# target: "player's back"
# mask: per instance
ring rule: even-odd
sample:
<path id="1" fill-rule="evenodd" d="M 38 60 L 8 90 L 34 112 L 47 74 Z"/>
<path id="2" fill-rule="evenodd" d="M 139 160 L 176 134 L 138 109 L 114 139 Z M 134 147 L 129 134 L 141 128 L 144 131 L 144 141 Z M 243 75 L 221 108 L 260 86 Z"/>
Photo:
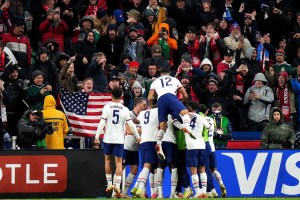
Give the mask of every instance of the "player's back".
<path id="1" fill-rule="evenodd" d="M 176 143 L 176 140 L 174 130 L 173 120 L 171 115 L 168 115 L 167 128 L 166 132 L 165 132 L 163 137 L 162 140 L 163 141 L 174 143 Z"/>
<path id="2" fill-rule="evenodd" d="M 140 112 L 140 113 L 137 118 L 138 119 L 140 123 L 139 126 L 140 126 L 142 131 L 141 138 L 141 143 L 146 142 L 152 142 L 156 141 L 156 134 L 158 130 L 159 125 L 158 114 L 158 109 L 156 108 L 152 108 L 154 109 L 147 110 Z"/>
<path id="3" fill-rule="evenodd" d="M 214 122 L 213 118 L 207 116 L 205 117 L 208 122 L 211 126 L 209 130 L 208 128 L 208 137 L 209 143 L 211 147 L 211 151 L 214 152 L 215 150 L 215 146 L 213 141 L 214 127 Z"/>
<path id="4" fill-rule="evenodd" d="M 178 88 L 182 87 L 182 85 L 178 79 L 174 77 L 168 76 L 162 76 L 155 80 L 151 85 L 151 89 L 155 90 L 158 96 L 157 98 L 159 99 L 162 95 L 167 94 L 167 93 L 170 94 L 176 95 L 177 93 Z"/>
<path id="5" fill-rule="evenodd" d="M 130 120 L 131 118 L 130 117 L 128 108 L 119 103 L 116 103 L 112 102 L 108 104 L 106 104 L 103 108 L 103 113 L 105 116 L 101 115 L 106 118 L 106 124 L 105 129 L 104 142 L 109 143 L 123 144 L 124 142 L 124 138 L 125 126 L 126 120 Z"/>

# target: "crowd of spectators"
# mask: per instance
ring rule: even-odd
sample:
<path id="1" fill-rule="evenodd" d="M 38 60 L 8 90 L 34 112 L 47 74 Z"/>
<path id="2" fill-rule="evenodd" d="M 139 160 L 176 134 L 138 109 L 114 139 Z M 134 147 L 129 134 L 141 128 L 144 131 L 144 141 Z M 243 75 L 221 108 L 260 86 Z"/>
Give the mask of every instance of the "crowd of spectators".
<path id="1" fill-rule="evenodd" d="M 27 107 L 42 111 L 45 97 L 51 94 L 57 99 L 61 86 L 69 91 L 109 93 L 113 87 L 124 87 L 124 103 L 129 109 L 133 108 L 135 98 L 147 96 L 151 84 L 157 77 L 161 69 L 167 69 L 181 81 L 189 96 L 189 100 L 197 101 L 211 108 L 214 103 L 219 103 L 222 107 L 222 113 L 230 120 L 233 131 L 262 131 L 269 122 L 270 109 L 275 106 L 279 108 L 285 122 L 294 132 L 299 130 L 300 114 L 300 1 L 295 0 L 150 0 L 25 0 L 0 0 L 0 79 L 2 126 L 13 136 L 17 135 L 17 124 Z"/>

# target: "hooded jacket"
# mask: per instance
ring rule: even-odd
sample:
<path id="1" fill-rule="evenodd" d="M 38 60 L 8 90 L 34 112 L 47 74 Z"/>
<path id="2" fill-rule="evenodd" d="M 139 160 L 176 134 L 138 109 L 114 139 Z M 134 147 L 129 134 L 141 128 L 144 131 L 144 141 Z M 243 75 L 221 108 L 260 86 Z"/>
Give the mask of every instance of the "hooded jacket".
<path id="1" fill-rule="evenodd" d="M 255 122 L 260 122 L 265 120 L 269 120 L 269 114 L 271 106 L 274 100 L 274 94 L 271 88 L 267 86 L 268 82 L 263 73 L 257 73 L 253 81 L 259 81 L 259 80 L 264 82 L 263 86 L 259 88 L 254 85 L 249 88 L 248 89 L 244 97 L 243 105 L 249 104 L 248 115 L 248 119 L 249 119 Z M 249 97 L 251 93 L 252 92 L 253 92 L 259 95 L 260 99 L 255 100 L 255 99 L 250 100 Z"/>
<path id="2" fill-rule="evenodd" d="M 44 108 L 43 112 L 44 120 L 49 123 L 50 122 L 51 123 L 54 130 L 53 134 L 49 135 L 50 134 L 46 134 L 46 145 L 47 149 L 64 149 L 64 138 L 69 130 L 67 121 L 66 117 L 64 113 L 58 110 L 56 110 L 55 105 L 56 107 L 56 102 L 53 96 L 49 95 L 45 97 L 44 104 Z"/>
<path id="3" fill-rule="evenodd" d="M 291 148 L 287 146 L 290 146 L 295 143 L 296 137 L 294 130 L 291 129 L 288 125 L 284 123 L 284 117 L 280 108 L 276 107 L 273 107 L 270 112 L 269 118 L 271 123 L 267 125 L 262 132 L 261 141 L 261 148 L 270 149 L 276 149 Z M 280 119 L 279 121 L 275 121 L 273 117 L 273 113 L 276 112 L 276 111 L 280 113 Z"/>

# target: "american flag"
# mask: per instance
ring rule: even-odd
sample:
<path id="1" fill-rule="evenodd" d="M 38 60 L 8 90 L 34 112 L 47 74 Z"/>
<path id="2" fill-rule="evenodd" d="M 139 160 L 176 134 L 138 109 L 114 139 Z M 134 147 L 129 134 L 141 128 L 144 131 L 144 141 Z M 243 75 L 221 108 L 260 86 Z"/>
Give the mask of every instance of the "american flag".
<path id="1" fill-rule="evenodd" d="M 87 137 L 91 137 L 95 136 L 97 129 L 101 117 L 103 106 L 112 101 L 111 94 L 105 93 L 90 93 L 90 94 L 82 92 L 71 92 L 64 90 L 66 89 L 61 89 L 60 94 L 60 101 L 63 109 L 68 119 L 74 135 Z"/>

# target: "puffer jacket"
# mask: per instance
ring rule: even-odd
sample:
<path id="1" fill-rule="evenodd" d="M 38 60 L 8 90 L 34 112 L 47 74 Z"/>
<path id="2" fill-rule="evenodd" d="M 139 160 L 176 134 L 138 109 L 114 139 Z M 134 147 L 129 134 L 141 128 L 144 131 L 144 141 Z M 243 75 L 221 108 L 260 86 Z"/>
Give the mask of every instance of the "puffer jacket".
<path id="1" fill-rule="evenodd" d="M 261 148 L 268 149 L 278 149 L 291 148 L 291 147 L 295 142 L 296 138 L 295 131 L 291 129 L 288 125 L 284 123 L 284 118 L 281 110 L 277 107 L 273 107 L 270 112 L 270 117 L 269 115 L 270 123 L 264 129 L 262 133 L 261 140 Z M 280 121 L 275 121 L 273 117 L 273 113 L 276 112 L 276 111 L 280 113 Z"/>
<path id="2" fill-rule="evenodd" d="M 64 149 L 64 138 L 66 135 L 68 131 L 68 125 L 66 117 L 64 113 L 58 110 L 56 110 L 55 105 L 56 107 L 56 102 L 53 96 L 49 95 L 45 97 L 44 104 L 43 116 L 45 121 L 52 124 L 52 126 L 54 130 L 53 134 L 49 135 L 50 134 L 46 134 L 45 140 L 47 149 Z"/>

